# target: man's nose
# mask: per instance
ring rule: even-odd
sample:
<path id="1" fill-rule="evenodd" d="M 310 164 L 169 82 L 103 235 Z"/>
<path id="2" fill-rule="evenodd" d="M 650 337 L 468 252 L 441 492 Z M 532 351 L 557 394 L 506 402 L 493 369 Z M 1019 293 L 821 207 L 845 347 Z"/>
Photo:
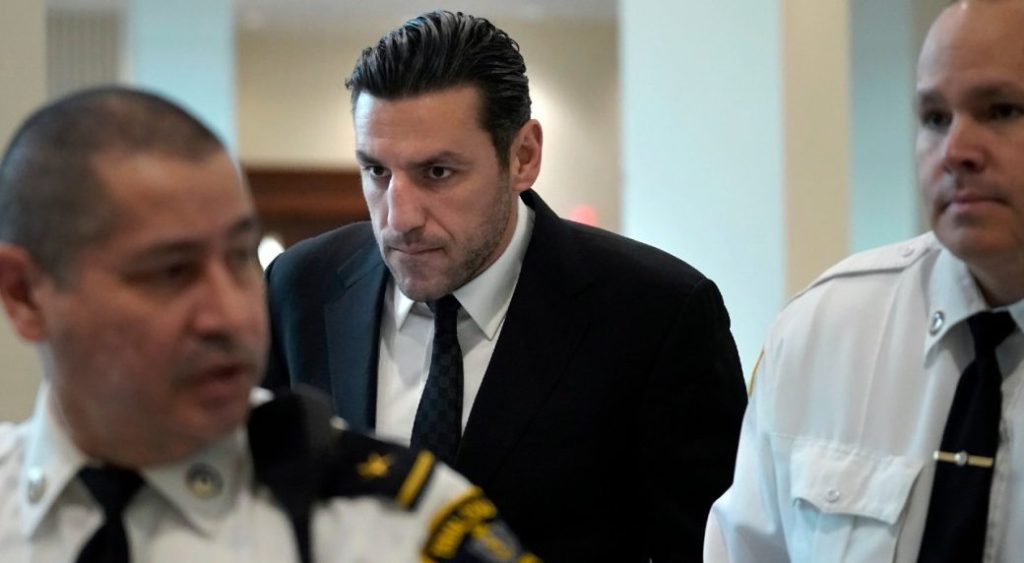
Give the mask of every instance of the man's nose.
<path id="1" fill-rule="evenodd" d="M 228 333 L 247 328 L 249 323 L 258 322 L 257 313 L 265 304 L 262 295 L 262 279 L 258 274 L 240 271 L 226 263 L 216 262 L 208 266 L 201 283 L 194 318 L 196 329 L 202 333 Z"/>
<path id="2" fill-rule="evenodd" d="M 985 166 L 987 158 L 983 140 L 984 132 L 980 124 L 968 117 L 962 116 L 956 116 L 951 123 L 944 140 L 943 155 L 943 166 L 949 172 L 955 174 L 968 174 L 980 172 Z"/>
<path id="3" fill-rule="evenodd" d="M 403 174 L 393 174 L 387 192 L 388 214 L 388 227 L 400 233 L 409 233 L 423 226 L 425 219 L 424 209 L 420 200 L 421 194 L 415 182 Z"/>

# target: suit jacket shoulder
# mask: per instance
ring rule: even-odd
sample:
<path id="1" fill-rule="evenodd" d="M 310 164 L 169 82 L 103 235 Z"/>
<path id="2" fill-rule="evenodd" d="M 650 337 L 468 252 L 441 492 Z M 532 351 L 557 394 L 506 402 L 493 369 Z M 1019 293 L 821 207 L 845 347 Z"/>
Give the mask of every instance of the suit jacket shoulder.
<path id="1" fill-rule="evenodd" d="M 601 229 L 559 218 L 534 192 L 528 192 L 522 197 L 536 213 L 536 222 L 524 263 L 522 276 L 534 276 L 544 271 L 549 276 L 569 277 L 569 284 L 582 285 L 594 283 L 600 286 L 643 289 L 646 294 L 633 294 L 637 298 L 648 300 L 662 295 L 659 291 L 675 295 L 685 295 L 707 279 L 704 275 L 681 259 L 647 244 Z M 560 280 L 548 279 L 553 288 L 563 284 Z"/>
<path id="2" fill-rule="evenodd" d="M 268 304 L 272 335 L 272 343 L 264 386 L 273 390 L 297 382 L 308 383 L 334 396 L 339 413 L 347 416 L 355 427 L 362 430 L 372 427 L 373 401 L 374 392 L 365 381 L 344 393 L 331 382 L 332 372 L 366 371 L 375 361 L 376 318 L 386 279 L 386 270 L 369 223 L 362 222 L 344 226 L 296 244 L 277 258 L 266 271 Z M 357 354 L 353 349 L 366 350 Z M 350 410 L 349 405 L 360 407 Z M 332 327 L 329 339 L 328 326 Z"/>
<path id="3" fill-rule="evenodd" d="M 308 285 L 310 281 L 318 279 L 339 269 L 351 258 L 369 248 L 376 249 L 371 226 L 368 222 L 360 222 L 341 227 L 299 242 L 280 255 L 267 270 L 268 289 L 272 292 L 280 288 L 289 288 L 296 284 Z"/>

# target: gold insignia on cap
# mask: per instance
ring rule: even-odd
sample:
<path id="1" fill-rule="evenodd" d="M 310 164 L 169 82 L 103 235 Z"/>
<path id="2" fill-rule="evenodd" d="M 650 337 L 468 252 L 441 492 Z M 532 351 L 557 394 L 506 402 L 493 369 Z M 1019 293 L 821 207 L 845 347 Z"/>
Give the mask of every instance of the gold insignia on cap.
<path id="1" fill-rule="evenodd" d="M 357 465 L 357 471 L 359 475 L 365 479 L 375 479 L 387 476 L 394 461 L 391 455 L 381 455 L 377 453 L 371 453 L 367 460 Z"/>
<path id="2" fill-rule="evenodd" d="M 45 494 L 47 482 L 45 475 L 39 468 L 33 468 L 28 471 L 27 478 L 27 486 L 26 491 L 29 502 L 34 504 L 40 501 Z"/>
<path id="3" fill-rule="evenodd" d="M 206 464 L 196 464 L 189 468 L 185 478 L 188 489 L 195 497 L 205 500 L 212 498 L 220 494 L 224 487 L 224 482 L 222 477 L 216 469 Z"/>

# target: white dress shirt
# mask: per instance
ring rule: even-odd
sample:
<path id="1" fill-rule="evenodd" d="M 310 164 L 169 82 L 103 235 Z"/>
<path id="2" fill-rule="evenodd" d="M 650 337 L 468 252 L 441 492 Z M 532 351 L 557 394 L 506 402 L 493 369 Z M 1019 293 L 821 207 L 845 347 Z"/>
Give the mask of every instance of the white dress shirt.
<path id="1" fill-rule="evenodd" d="M 387 440 L 409 445 L 417 408 L 428 377 L 434 330 L 434 317 L 425 303 L 413 301 L 397 288 L 392 280 L 388 284 L 384 298 L 381 322 L 377 388 L 376 433 Z M 465 427 L 501 330 L 519 275 L 532 232 L 534 212 L 518 199 L 516 226 L 512 239 L 500 257 L 483 272 L 453 293 L 461 304 L 458 323 L 458 337 L 463 357 L 463 376 L 464 380 L 462 422 Z"/>
<path id="2" fill-rule="evenodd" d="M 169 562 L 297 562 L 296 544 L 290 522 L 271 497 L 267 488 L 255 485 L 245 429 L 241 430 L 182 462 L 141 470 L 145 484 L 125 510 L 124 519 L 133 561 L 158 563 Z M 103 522 L 102 510 L 75 474 L 89 461 L 73 444 L 50 408 L 48 388 L 43 384 L 32 417 L 21 424 L 0 424 L 0 561 L 7 563 L 46 563 L 74 561 L 81 548 Z M 315 562 L 420 562 L 422 549 L 436 524 L 455 502 L 476 490 L 449 468 L 437 464 L 413 511 L 407 511 L 376 497 L 335 498 L 314 505 L 311 545 Z"/>
<path id="3" fill-rule="evenodd" d="M 856 255 L 835 266 L 786 307 L 768 335 L 743 424 L 734 484 L 713 506 L 704 540 L 706 562 L 882 562 L 917 563 L 935 472 L 934 451 L 938 449 L 960 374 L 973 359 L 972 339 L 965 319 L 988 308 L 965 264 L 944 249 L 930 233 L 907 242 Z M 1006 563 L 1019 562 L 1024 549 L 1024 334 L 1017 329 L 996 351 L 1004 375 L 1001 432 L 991 492 L 984 561 Z M 1019 327 L 1024 326 L 1024 301 L 1006 307 Z"/>

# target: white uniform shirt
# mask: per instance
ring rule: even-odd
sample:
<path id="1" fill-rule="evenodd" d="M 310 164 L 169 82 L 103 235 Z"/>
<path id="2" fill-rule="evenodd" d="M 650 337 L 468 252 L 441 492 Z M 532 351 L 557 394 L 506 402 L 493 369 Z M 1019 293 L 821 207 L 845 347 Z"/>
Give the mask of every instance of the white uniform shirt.
<path id="1" fill-rule="evenodd" d="M 253 485 L 253 470 L 244 429 L 185 461 L 141 471 L 145 484 L 126 509 L 124 519 L 134 562 L 287 562 L 299 559 L 291 524 L 270 497 L 267 488 Z M 71 442 L 66 432 L 50 410 L 47 386 L 43 384 L 32 418 L 18 425 L 0 424 L 0 561 L 7 563 L 35 562 L 46 563 L 74 561 L 82 547 L 103 522 L 102 510 L 75 474 L 88 460 Z M 418 562 L 432 525 L 447 508 L 477 490 L 447 467 L 437 465 L 413 512 L 373 497 L 339 498 L 316 505 L 312 528 L 312 548 L 315 562 Z"/>
<path id="2" fill-rule="evenodd" d="M 386 439 L 406 445 L 410 442 L 416 411 L 428 377 L 434 330 L 434 317 L 425 303 L 412 301 L 398 289 L 392 280 L 388 284 L 383 302 L 378 368 L 376 419 L 375 433 Z M 453 293 L 462 306 L 458 322 L 458 337 L 463 357 L 464 388 L 463 393 L 462 424 L 465 427 L 501 330 L 516 285 L 532 231 L 534 212 L 518 198 L 517 221 L 512 239 L 500 257 L 483 272 Z"/>
<path id="3" fill-rule="evenodd" d="M 907 242 L 856 255 L 835 266 L 787 306 L 768 335 L 743 424 L 734 484 L 712 507 L 705 540 L 706 562 L 917 562 L 934 476 L 933 452 L 938 449 L 960 374 L 973 359 L 972 340 L 965 319 L 988 308 L 965 264 L 946 251 L 930 233 Z M 985 551 L 985 562 L 1020 562 L 1024 547 L 1024 336 L 1018 329 L 996 351 L 1004 378 L 1001 435 L 994 472 Z M 1007 308 L 1019 327 L 1024 325 L 1024 301 Z"/>

